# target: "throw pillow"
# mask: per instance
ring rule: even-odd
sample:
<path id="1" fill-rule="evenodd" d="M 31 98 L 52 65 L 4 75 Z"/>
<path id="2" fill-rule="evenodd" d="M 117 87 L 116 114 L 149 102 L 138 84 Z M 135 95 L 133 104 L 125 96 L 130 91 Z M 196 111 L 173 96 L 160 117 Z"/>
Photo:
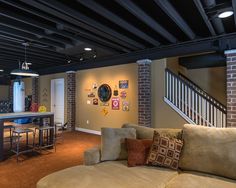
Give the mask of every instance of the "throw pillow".
<path id="1" fill-rule="evenodd" d="M 183 143 L 182 141 L 177 139 L 171 138 L 165 136 L 161 136 L 156 130 L 154 133 L 153 139 L 153 143 L 150 150 L 146 163 L 150 165 L 172 168 L 173 169 L 178 169 L 178 166 L 180 154 L 182 149 Z"/>
<path id="2" fill-rule="evenodd" d="M 152 140 L 150 139 L 141 139 L 143 140 L 135 139 L 128 139 L 127 137 L 126 142 L 126 143 L 128 154 L 128 165 L 129 167 L 133 167 L 139 165 L 145 165 L 150 148 L 152 144 Z"/>
<path id="3" fill-rule="evenodd" d="M 111 160 L 122 160 L 127 159 L 128 155 L 127 154 L 127 150 L 125 144 L 125 138 L 136 138 L 136 130 L 133 128 L 102 128 L 101 131 L 101 159 L 102 161 Z"/>
<path id="4" fill-rule="evenodd" d="M 183 130 L 183 134 L 184 146 L 181 155 L 180 160 L 179 167 L 184 170 L 196 171 L 208 173 L 229 178 L 236 180 L 236 128 L 221 128 L 207 127 L 199 125 L 191 125 L 185 124 Z"/>

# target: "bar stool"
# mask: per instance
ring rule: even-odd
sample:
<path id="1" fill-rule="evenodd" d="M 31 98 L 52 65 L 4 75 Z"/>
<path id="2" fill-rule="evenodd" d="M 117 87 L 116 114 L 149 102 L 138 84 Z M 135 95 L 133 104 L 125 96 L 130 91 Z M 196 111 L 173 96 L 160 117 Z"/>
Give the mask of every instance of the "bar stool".
<path id="1" fill-rule="evenodd" d="M 26 128 L 18 128 L 14 130 L 13 131 L 13 146 L 15 143 L 15 150 L 13 147 L 11 151 L 15 153 L 17 156 L 17 163 L 19 160 L 19 155 L 25 153 L 32 152 L 34 150 L 34 146 L 35 134 L 34 130 Z M 21 150 L 20 145 L 21 141 L 21 137 L 22 139 L 25 134 L 26 140 L 25 148 Z M 32 144 L 29 144 L 29 133 L 32 133 L 33 137 Z"/>
<path id="2" fill-rule="evenodd" d="M 8 129 L 9 131 L 9 136 L 4 138 L 4 142 L 10 142 L 10 151 L 12 149 L 13 135 L 13 130 L 15 130 L 15 126 L 11 125 L 4 125 L 3 129 L 4 127 L 4 131 Z"/>
<path id="3" fill-rule="evenodd" d="M 64 141 L 63 130 L 66 128 L 64 128 L 67 123 L 63 125 L 61 122 L 56 122 L 55 125 L 55 135 L 56 143 L 58 140 L 62 140 L 62 143 Z"/>
<path id="4" fill-rule="evenodd" d="M 42 149 L 48 148 L 50 147 L 54 147 L 54 148 L 56 152 L 55 137 L 55 128 L 51 126 L 47 125 L 43 125 L 45 126 L 39 126 L 35 128 L 35 133 L 37 134 L 38 132 L 39 142 L 37 146 L 39 149 L 41 154 Z"/>

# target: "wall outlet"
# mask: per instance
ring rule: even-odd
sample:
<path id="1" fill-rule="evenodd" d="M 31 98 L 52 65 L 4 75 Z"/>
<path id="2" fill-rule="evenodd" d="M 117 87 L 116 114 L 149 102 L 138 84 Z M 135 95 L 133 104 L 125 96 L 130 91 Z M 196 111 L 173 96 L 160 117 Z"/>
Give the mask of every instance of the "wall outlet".
<path id="1" fill-rule="evenodd" d="M 86 124 L 89 124 L 89 120 L 88 121 L 87 119 Z"/>

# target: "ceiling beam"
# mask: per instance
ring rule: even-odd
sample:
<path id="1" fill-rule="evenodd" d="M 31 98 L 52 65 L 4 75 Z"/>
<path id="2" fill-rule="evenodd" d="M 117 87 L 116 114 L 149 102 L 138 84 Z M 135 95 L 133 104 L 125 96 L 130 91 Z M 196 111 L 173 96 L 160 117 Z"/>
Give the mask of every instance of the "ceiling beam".
<path id="1" fill-rule="evenodd" d="M 146 41 L 155 46 L 159 46 L 160 44 L 160 42 L 150 36 L 134 26 L 129 23 L 125 20 L 121 18 L 112 12 L 105 8 L 100 5 L 94 1 L 92 0 L 77 0 L 78 2 L 95 12 L 109 20 L 115 24 L 116 24 L 124 29 L 141 38 L 145 41 Z"/>
<path id="2" fill-rule="evenodd" d="M 135 16 L 137 17 L 150 27 L 155 31 L 158 33 L 168 41 L 172 43 L 176 43 L 177 41 L 176 37 L 175 37 L 168 31 L 164 28 L 152 18 L 146 14 L 143 10 L 136 5 L 136 4 L 129 0 L 124 1 L 122 0 L 116 0 L 117 4 L 118 3 L 130 12 Z"/>
<path id="3" fill-rule="evenodd" d="M 74 35 L 68 32 L 61 30 L 57 30 L 57 28 L 55 28 L 49 25 L 45 24 L 41 22 L 39 22 L 31 18 L 22 16 L 11 11 L 2 9 L 0 12 L 0 15 L 2 15 L 11 19 L 17 20 L 17 21 L 25 23 L 38 28 L 50 31 L 64 37 L 78 41 L 82 41 L 87 43 L 90 44 L 104 48 L 113 52 L 115 51 L 110 47 L 108 47 L 102 44 L 103 43 L 98 43 L 89 39 L 82 37 L 78 35 Z M 127 52 L 126 50 L 125 52 Z"/>
<path id="4" fill-rule="evenodd" d="M 234 13 L 234 18 L 235 28 L 236 26 L 236 1 L 234 0 L 232 0 L 232 5 Z"/>
<path id="5" fill-rule="evenodd" d="M 25 24 L 21 22 L 18 22 L 8 18 L 0 17 L 0 25 L 2 25 L 8 27 L 28 33 L 45 38 L 46 38 L 53 41 L 64 44 L 64 45 L 68 45 L 72 46 L 74 45 L 70 39 L 67 39 L 67 40 L 61 37 L 57 37 L 51 34 L 52 35 L 45 34 L 45 31 L 39 29 L 35 27 Z"/>
<path id="6" fill-rule="evenodd" d="M 50 14 L 60 18 L 61 19 L 86 29 L 90 30 L 93 32 L 95 31 L 91 30 L 93 29 L 87 28 L 83 25 L 81 25 L 81 23 L 85 23 L 89 25 L 89 26 L 101 31 L 99 34 L 103 33 L 103 37 L 108 39 L 117 43 L 119 43 L 132 49 L 132 47 L 136 47 L 138 49 L 144 49 L 145 47 L 144 45 L 112 29 L 112 28 L 95 21 L 91 18 L 80 12 L 66 6 L 59 2 L 54 0 L 46 1 L 39 1 L 44 4 L 37 3 L 36 1 L 20 0 L 32 6 L 33 6 L 42 10 L 43 11 L 50 12 Z"/>
<path id="7" fill-rule="evenodd" d="M 78 58 L 68 55 L 56 52 L 57 51 L 48 48 L 44 48 L 32 45 L 31 43 L 30 46 L 27 50 L 27 51 L 32 52 L 30 51 L 34 52 L 38 52 L 36 53 L 41 54 L 48 56 L 62 59 L 70 59 L 74 61 L 78 61 Z M 2 44 L 13 47 L 19 48 L 23 48 L 22 46 L 23 40 L 22 42 L 18 42 L 7 39 L 2 39 L 0 35 L 0 44 Z"/>
<path id="8" fill-rule="evenodd" d="M 195 4 L 203 19 L 208 28 L 209 32 L 210 30 L 211 35 L 215 36 L 216 34 L 216 33 L 209 19 L 208 20 L 208 16 L 207 16 L 200 0 L 193 0 Z"/>
<path id="9" fill-rule="evenodd" d="M 216 37 L 206 38 L 200 40 L 196 40 L 189 42 L 185 42 L 177 44 L 165 46 L 166 47 L 157 47 L 140 51 L 128 53 L 129 54 L 123 54 L 114 56 L 107 58 L 102 58 L 94 60 L 90 60 L 82 62 L 79 64 L 74 63 L 67 65 L 60 66 L 39 70 L 40 74 L 49 74 L 68 71 L 74 71 L 86 69 L 94 68 L 124 64 L 133 63 L 140 59 L 147 58 L 152 60 L 171 57 L 181 56 L 198 53 L 227 50 L 229 45 L 232 49 L 236 48 L 236 33 L 232 33 L 234 34 L 222 35 Z"/>
<path id="10" fill-rule="evenodd" d="M 196 37 L 195 33 L 192 30 L 182 17 L 180 15 L 177 11 L 168 0 L 154 0 L 155 3 L 170 17 L 179 27 L 191 40 L 195 39 Z"/>
<path id="11" fill-rule="evenodd" d="M 1 57 L 4 55 L 2 54 L 9 55 L 14 59 L 17 60 L 21 59 L 19 60 L 23 61 L 25 59 L 24 54 L 15 50 L 9 51 L 9 50 L 5 48 L 0 46 Z M 40 57 L 37 57 L 33 55 L 28 54 L 27 57 L 28 60 L 33 62 L 34 60 L 39 61 L 40 61 L 47 64 L 48 63 L 55 64 L 53 65 L 62 64 L 66 63 L 66 61 L 55 61 L 48 59 Z"/>
<path id="12" fill-rule="evenodd" d="M 34 35 L 25 33 L 25 32 L 20 31 L 10 28 L 3 26 L 0 25 L 0 33 L 4 35 L 5 34 L 16 37 L 18 37 L 22 38 L 26 40 L 33 41 L 37 41 L 46 45 L 52 46 L 60 48 L 63 48 L 64 50 L 65 46 L 63 44 L 48 40 L 49 39 L 39 38 L 38 38 Z"/>

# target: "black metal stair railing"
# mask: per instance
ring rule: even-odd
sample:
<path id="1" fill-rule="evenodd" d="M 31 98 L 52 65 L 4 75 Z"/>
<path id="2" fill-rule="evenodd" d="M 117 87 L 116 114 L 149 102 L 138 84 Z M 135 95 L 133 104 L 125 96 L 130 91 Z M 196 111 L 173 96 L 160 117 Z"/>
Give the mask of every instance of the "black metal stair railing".
<path id="1" fill-rule="evenodd" d="M 165 97 L 171 104 L 175 106 L 175 109 L 179 110 L 180 114 L 184 114 L 186 120 L 192 123 L 199 124 L 212 127 L 226 127 L 226 107 L 194 83 L 182 75 L 177 75 L 168 69 L 166 69 L 165 74 Z"/>

